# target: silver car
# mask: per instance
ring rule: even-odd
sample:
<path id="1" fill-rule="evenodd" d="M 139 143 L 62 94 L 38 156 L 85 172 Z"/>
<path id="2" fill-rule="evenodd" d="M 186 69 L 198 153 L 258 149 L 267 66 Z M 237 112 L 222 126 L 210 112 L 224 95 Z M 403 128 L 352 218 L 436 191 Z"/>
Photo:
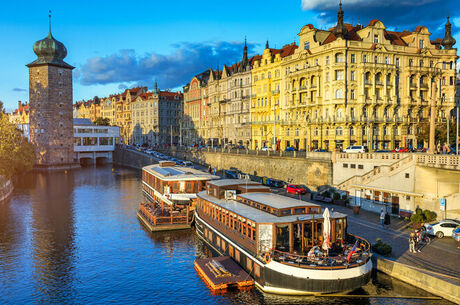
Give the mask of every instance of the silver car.
<path id="1" fill-rule="evenodd" d="M 457 227 L 457 228 L 452 231 L 452 237 L 455 241 L 460 242 L 460 226 Z"/>
<path id="2" fill-rule="evenodd" d="M 434 235 L 439 238 L 443 238 L 445 236 L 452 236 L 452 232 L 456 227 L 460 226 L 460 221 L 452 219 L 446 219 L 440 221 L 436 223 L 428 224 L 424 224 L 427 233 L 434 236 Z"/>

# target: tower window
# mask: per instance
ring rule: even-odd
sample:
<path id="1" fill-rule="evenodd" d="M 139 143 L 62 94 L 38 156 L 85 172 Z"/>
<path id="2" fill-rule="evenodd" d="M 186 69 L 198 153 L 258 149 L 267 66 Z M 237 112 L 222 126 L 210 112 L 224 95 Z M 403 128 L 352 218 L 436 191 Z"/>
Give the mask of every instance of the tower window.
<path id="1" fill-rule="evenodd" d="M 378 34 L 375 34 L 374 37 L 374 43 L 379 43 L 379 38 Z"/>

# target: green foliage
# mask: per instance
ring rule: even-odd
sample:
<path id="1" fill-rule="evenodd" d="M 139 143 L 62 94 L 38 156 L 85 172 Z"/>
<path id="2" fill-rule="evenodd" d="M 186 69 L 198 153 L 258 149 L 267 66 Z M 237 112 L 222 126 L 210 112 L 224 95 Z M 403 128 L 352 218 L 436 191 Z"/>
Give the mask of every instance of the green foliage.
<path id="1" fill-rule="evenodd" d="M 34 164 L 34 148 L 32 144 L 28 142 L 26 138 L 23 137 L 20 131 L 16 129 L 15 125 L 10 122 L 8 117 L 6 114 L 0 113 L 0 174 L 6 177 L 7 179 L 16 174 L 22 173 L 31 169 Z"/>
<path id="2" fill-rule="evenodd" d="M 347 200 L 348 198 L 349 197 L 345 194 L 343 194 L 341 199 L 343 200 Z"/>
<path id="3" fill-rule="evenodd" d="M 322 197 L 323 196 L 327 198 L 330 198 L 331 194 L 329 191 L 326 191 L 322 193 Z"/>
<path id="4" fill-rule="evenodd" d="M 341 198 L 340 194 L 338 193 L 333 193 L 333 199 L 336 200 L 340 200 Z"/>
<path id="5" fill-rule="evenodd" d="M 110 126 L 110 120 L 109 118 L 105 118 L 99 117 L 93 122 L 95 125 L 102 126 Z"/>
<path id="6" fill-rule="evenodd" d="M 377 238 L 376 243 L 372 245 L 372 251 L 382 255 L 387 256 L 391 255 L 392 251 L 392 246 L 384 242 L 379 238 Z"/>
<path id="7" fill-rule="evenodd" d="M 411 217 L 410 219 L 412 223 L 416 223 L 416 224 L 434 221 L 434 219 L 435 221 L 437 216 L 435 212 L 428 210 L 423 210 L 419 208 L 417 208 L 415 212 Z"/>
<path id="8" fill-rule="evenodd" d="M 436 145 L 439 143 L 442 145 L 447 142 L 447 122 L 444 118 L 444 122 L 440 122 L 436 123 L 435 128 L 435 137 Z M 416 134 L 417 141 L 422 142 L 429 143 L 429 138 L 430 126 L 429 119 L 425 119 L 419 123 L 418 127 L 420 132 Z M 455 140 L 455 122 L 452 118 L 449 122 L 449 135 L 451 143 Z"/>

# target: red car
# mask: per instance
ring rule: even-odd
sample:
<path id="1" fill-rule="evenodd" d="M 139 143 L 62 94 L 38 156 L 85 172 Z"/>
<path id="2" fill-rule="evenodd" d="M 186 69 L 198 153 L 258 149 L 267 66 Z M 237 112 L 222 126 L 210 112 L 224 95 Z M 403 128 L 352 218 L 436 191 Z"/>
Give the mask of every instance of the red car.
<path id="1" fill-rule="evenodd" d="M 287 191 L 288 193 L 299 194 L 305 194 L 307 193 L 306 189 L 299 185 L 291 184 L 290 183 L 287 187 Z"/>

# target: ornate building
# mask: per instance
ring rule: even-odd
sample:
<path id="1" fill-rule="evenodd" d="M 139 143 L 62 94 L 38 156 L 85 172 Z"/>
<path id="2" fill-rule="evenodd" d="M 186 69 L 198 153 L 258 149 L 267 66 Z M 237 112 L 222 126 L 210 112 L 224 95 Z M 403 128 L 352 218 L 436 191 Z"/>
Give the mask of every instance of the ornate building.
<path id="1" fill-rule="evenodd" d="M 14 110 L 10 115 L 9 113 L 9 121 L 15 124 L 29 124 L 29 116 L 30 108 L 28 103 L 23 103 L 20 101 L 18 101 L 18 109 Z"/>
<path id="2" fill-rule="evenodd" d="M 38 58 L 27 66 L 29 70 L 30 128 L 30 140 L 35 148 L 35 163 L 37 168 L 51 169 L 55 168 L 70 167 L 74 166 L 73 151 L 73 111 L 72 104 L 73 100 L 72 81 L 72 73 L 73 67 L 63 61 L 67 54 L 65 46 L 51 35 L 51 24 L 48 36 L 34 44 L 33 49 Z"/>
<path id="3" fill-rule="evenodd" d="M 454 106 L 456 49 L 451 48 L 455 42 L 450 33 L 450 23 L 447 21 L 445 38 L 430 41 L 430 33 L 426 27 L 419 26 L 413 31 L 396 32 L 387 30 L 380 20 L 372 20 L 367 27 L 343 23 L 343 10 L 339 7 L 337 25 L 327 31 L 317 29 L 311 24 L 304 26 L 299 33 L 300 47 L 290 56 L 284 58 L 282 65 L 285 84 L 284 97 L 285 101 L 284 110 L 291 120 L 291 126 L 283 128 L 285 146 L 294 144 L 299 149 L 325 149 L 344 148 L 350 145 L 367 145 L 372 149 L 392 149 L 398 147 L 408 147 L 427 146 L 428 143 L 417 143 L 416 138 L 420 122 L 429 118 L 430 99 L 434 98 L 436 102 L 436 113 L 439 118 L 449 116 Z M 436 94 L 431 84 L 437 84 L 438 90 Z M 296 128 L 294 135 L 291 128 Z"/>

